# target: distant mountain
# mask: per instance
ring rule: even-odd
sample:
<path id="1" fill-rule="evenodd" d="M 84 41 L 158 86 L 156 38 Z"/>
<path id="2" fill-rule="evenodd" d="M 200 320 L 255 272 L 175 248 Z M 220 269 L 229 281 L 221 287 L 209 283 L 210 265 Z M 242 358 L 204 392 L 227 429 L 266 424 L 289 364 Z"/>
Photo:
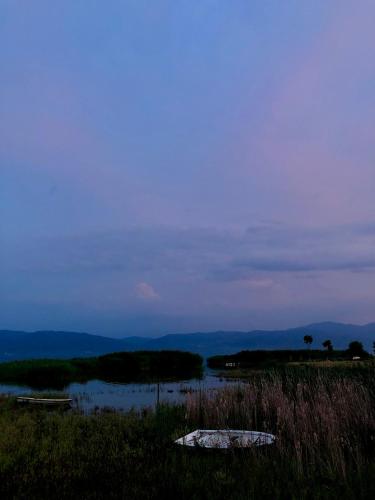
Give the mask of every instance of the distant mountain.
<path id="1" fill-rule="evenodd" d="M 268 331 L 258 330 L 249 332 L 227 331 L 222 331 L 207 333 L 177 334 L 171 334 L 155 339 L 151 339 L 144 345 L 149 349 L 168 349 L 175 348 L 197 352 L 205 356 L 234 353 L 246 349 L 293 349 L 304 348 L 303 337 L 307 334 L 312 335 L 314 340 L 312 347 L 321 348 L 323 340 L 330 339 L 336 349 L 345 349 L 352 340 L 358 340 L 362 342 L 367 350 L 372 350 L 372 344 L 375 339 L 375 323 L 362 326 L 327 322 L 290 329 Z"/>
<path id="2" fill-rule="evenodd" d="M 51 357 L 67 358 L 77 356 L 92 356 L 126 349 L 126 341 L 84 333 L 70 332 L 42 331 L 31 332 L 15 331 L 0 331 L 0 360 L 28 359 L 33 358 Z"/>
<path id="3" fill-rule="evenodd" d="M 328 322 L 324 322 L 291 329 L 267 331 L 259 330 L 249 332 L 229 331 L 221 331 L 205 333 L 171 334 L 157 338 L 135 337 L 129 337 L 118 339 L 84 333 L 47 331 L 26 332 L 4 330 L 0 332 L 0 361 L 9 360 L 51 357 L 66 358 L 84 356 L 91 356 L 118 351 L 177 349 L 195 352 L 205 356 L 209 356 L 217 354 L 229 354 L 248 349 L 289 349 L 304 348 L 303 337 L 307 333 L 313 336 L 313 348 L 320 348 L 323 341 L 329 338 L 336 349 L 345 349 L 350 341 L 355 340 L 361 341 L 367 350 L 372 351 L 372 344 L 375 339 L 375 323 L 368 324 L 363 326 Z"/>

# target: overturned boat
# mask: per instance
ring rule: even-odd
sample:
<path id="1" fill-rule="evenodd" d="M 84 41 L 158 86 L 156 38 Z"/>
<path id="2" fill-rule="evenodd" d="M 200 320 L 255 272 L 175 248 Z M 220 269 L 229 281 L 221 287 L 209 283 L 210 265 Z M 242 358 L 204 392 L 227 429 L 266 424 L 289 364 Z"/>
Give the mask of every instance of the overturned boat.
<path id="1" fill-rule="evenodd" d="M 16 398 L 18 403 L 31 404 L 40 405 L 55 406 L 64 405 L 62 406 L 71 405 L 73 399 L 69 398 L 45 398 L 25 397 L 21 396 Z"/>
<path id="2" fill-rule="evenodd" d="M 176 444 L 189 447 L 225 449 L 236 448 L 248 448 L 269 445 L 275 442 L 276 437 L 272 434 L 257 431 L 235 430 L 206 430 L 198 429 L 180 438 L 175 441 Z"/>

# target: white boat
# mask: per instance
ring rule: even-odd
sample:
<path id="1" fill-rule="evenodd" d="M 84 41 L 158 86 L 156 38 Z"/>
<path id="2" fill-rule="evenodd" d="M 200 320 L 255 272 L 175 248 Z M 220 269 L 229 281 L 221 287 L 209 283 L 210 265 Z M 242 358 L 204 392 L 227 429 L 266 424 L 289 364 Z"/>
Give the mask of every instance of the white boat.
<path id="1" fill-rule="evenodd" d="M 190 447 L 213 448 L 223 449 L 234 448 L 248 448 L 269 445 L 275 442 L 276 437 L 272 434 L 256 431 L 234 430 L 206 430 L 198 429 L 180 438 L 175 441 L 176 444 Z"/>
<path id="2" fill-rule="evenodd" d="M 22 397 L 17 397 L 17 402 L 22 403 L 48 405 L 69 405 L 73 402 L 71 398 L 40 398 L 28 397 L 24 397 L 20 396 Z"/>

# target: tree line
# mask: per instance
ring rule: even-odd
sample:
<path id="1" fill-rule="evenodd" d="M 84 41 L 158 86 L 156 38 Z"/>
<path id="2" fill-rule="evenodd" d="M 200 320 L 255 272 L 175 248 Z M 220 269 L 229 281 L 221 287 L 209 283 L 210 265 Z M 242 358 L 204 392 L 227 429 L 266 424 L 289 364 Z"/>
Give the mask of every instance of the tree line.
<path id="1" fill-rule="evenodd" d="M 348 346 L 347 353 L 353 357 L 368 357 L 369 353 L 364 350 L 363 344 L 359 341 L 353 340 L 355 341 L 350 342 Z M 334 349 L 332 341 L 328 339 L 322 342 L 322 346 L 330 353 L 332 353 Z M 313 342 L 313 337 L 307 334 L 303 338 L 304 343 L 310 348 Z M 373 342 L 373 351 L 375 355 L 375 342 Z"/>

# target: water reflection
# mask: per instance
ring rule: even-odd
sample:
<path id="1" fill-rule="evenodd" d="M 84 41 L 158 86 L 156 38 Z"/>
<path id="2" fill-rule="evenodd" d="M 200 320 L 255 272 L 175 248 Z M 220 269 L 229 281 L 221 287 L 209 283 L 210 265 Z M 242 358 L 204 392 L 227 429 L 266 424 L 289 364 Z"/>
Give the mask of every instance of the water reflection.
<path id="1" fill-rule="evenodd" d="M 72 383 L 60 393 L 68 394 L 73 398 L 74 406 L 86 412 L 101 408 L 113 408 L 120 410 L 140 409 L 146 407 L 154 407 L 158 402 L 181 403 L 185 401 L 186 396 L 189 392 L 201 390 L 214 390 L 223 386 L 234 383 L 218 377 L 211 373 L 207 373 L 200 379 L 194 379 L 170 382 L 150 383 L 112 383 L 99 380 L 93 380 L 83 383 Z M 0 394 L 21 395 L 33 392 L 31 388 L 23 386 L 0 384 Z M 47 390 L 37 391 L 41 394 L 50 392 Z"/>

